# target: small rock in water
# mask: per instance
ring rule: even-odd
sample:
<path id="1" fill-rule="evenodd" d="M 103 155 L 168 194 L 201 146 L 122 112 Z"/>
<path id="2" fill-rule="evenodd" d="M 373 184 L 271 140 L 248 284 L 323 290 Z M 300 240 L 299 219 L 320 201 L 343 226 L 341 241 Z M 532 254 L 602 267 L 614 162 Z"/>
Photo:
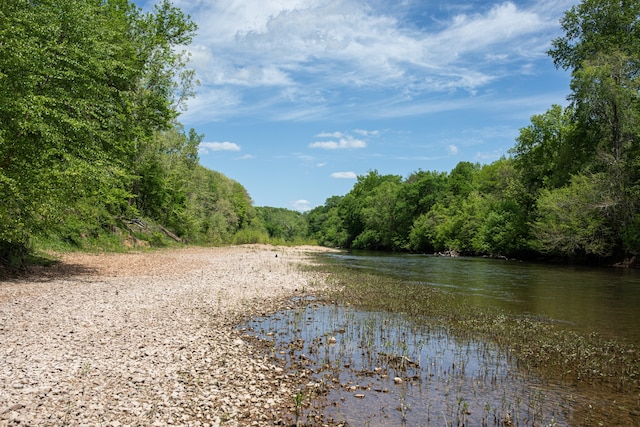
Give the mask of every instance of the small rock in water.
<path id="1" fill-rule="evenodd" d="M 396 377 L 394 378 L 394 382 L 395 384 L 399 384 L 403 383 L 403 382 L 402 378 L 398 377 Z"/>

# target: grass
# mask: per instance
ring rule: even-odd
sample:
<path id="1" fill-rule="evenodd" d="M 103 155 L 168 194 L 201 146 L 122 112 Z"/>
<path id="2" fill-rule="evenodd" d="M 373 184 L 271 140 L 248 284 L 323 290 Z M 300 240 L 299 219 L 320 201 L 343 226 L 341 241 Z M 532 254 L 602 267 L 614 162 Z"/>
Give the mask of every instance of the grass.
<path id="1" fill-rule="evenodd" d="M 597 384 L 618 392 L 632 392 L 638 390 L 640 383 L 640 355 L 636 346 L 606 339 L 594 333 L 588 334 L 542 319 L 508 314 L 498 309 L 481 309 L 472 307 L 461 297 L 427 286 L 401 282 L 395 279 L 341 266 L 331 265 L 322 260 L 314 265 L 302 267 L 329 274 L 330 288 L 326 296 L 337 303 L 352 305 L 363 310 L 402 313 L 411 317 L 414 322 L 440 326 L 459 339 L 489 340 L 516 356 L 520 368 L 551 378 L 561 378 L 564 382 Z"/>
<path id="2" fill-rule="evenodd" d="M 640 353 L 635 345 L 605 338 L 597 334 L 578 330 L 541 318 L 510 314 L 498 309 L 475 308 L 463 298 L 432 287 L 403 282 L 397 279 L 331 263 L 320 256 L 315 264 L 301 267 L 324 275 L 329 286 L 323 297 L 336 305 L 370 312 L 399 314 L 417 328 L 436 336 L 440 332 L 456 342 L 458 353 L 452 366 L 442 366 L 443 357 L 435 356 L 421 367 L 407 363 L 418 358 L 423 343 L 410 341 L 407 333 L 401 337 L 395 336 L 401 329 L 391 317 L 373 322 L 348 317 L 346 332 L 356 344 L 341 344 L 349 347 L 338 358 L 349 355 L 356 347 L 369 362 L 367 369 L 374 370 L 376 365 L 402 374 L 402 369 L 409 373 L 402 377 L 410 378 L 422 368 L 424 378 L 443 377 L 448 401 L 441 415 L 454 425 L 468 425 L 469 404 L 467 390 L 449 388 L 449 381 L 465 375 L 465 361 L 471 360 L 464 352 L 473 347 L 486 359 L 506 357 L 506 362 L 496 359 L 495 364 L 506 363 L 517 368 L 517 378 L 500 377 L 491 366 L 484 372 L 474 372 L 473 395 L 477 401 L 489 386 L 499 388 L 500 382 L 532 378 L 566 391 L 570 408 L 566 418 L 577 425 L 610 425 L 613 419 L 618 424 L 637 424 L 640 416 Z M 554 414 L 549 414 L 544 402 L 550 400 L 544 390 L 524 390 L 484 404 L 481 425 L 495 425 L 509 421 L 517 425 L 540 425 L 542 418 L 555 425 Z M 332 364 L 352 367 L 353 361 Z M 400 403 L 404 420 L 404 401 Z"/>

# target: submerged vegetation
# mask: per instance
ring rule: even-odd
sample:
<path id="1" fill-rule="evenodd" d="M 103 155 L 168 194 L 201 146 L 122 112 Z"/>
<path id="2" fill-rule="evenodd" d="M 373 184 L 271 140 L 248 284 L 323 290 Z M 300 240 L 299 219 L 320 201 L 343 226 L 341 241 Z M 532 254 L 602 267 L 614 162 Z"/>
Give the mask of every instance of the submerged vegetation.
<path id="1" fill-rule="evenodd" d="M 254 319 L 246 326 L 250 332 L 270 342 L 273 354 L 286 360 L 291 370 L 299 376 L 303 385 L 292 400 L 292 415 L 307 424 L 421 425 L 543 426 L 554 425 L 636 425 L 640 414 L 640 355 L 635 345 L 610 339 L 542 318 L 507 313 L 498 309 L 478 309 L 463 297 L 423 284 L 418 284 L 335 264 L 322 257 L 316 265 L 303 267 L 323 274 L 330 286 L 321 299 L 298 299 L 296 307 L 269 317 Z"/>
<path id="2" fill-rule="evenodd" d="M 597 384 L 617 392 L 635 392 L 640 384 L 640 355 L 634 345 L 625 345 L 602 337 L 596 334 L 589 334 L 537 318 L 508 314 L 498 309 L 476 308 L 470 305 L 462 298 L 432 287 L 400 282 L 394 279 L 355 270 L 346 270 L 342 267 L 325 265 L 319 269 L 330 272 L 335 283 L 331 298 L 344 304 L 349 304 L 364 310 L 403 313 L 418 321 L 436 322 L 457 337 L 465 339 L 488 339 L 518 357 L 520 366 L 549 378 L 562 378 L 564 382 Z"/>

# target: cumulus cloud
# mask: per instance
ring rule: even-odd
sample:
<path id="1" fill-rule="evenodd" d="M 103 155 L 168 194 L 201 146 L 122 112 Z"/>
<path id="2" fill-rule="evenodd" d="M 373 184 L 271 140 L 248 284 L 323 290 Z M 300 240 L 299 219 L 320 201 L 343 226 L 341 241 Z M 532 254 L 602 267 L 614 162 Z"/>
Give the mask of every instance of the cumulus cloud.
<path id="1" fill-rule="evenodd" d="M 342 132 L 322 132 L 320 133 L 315 135 L 316 137 L 323 138 L 343 138 L 343 136 L 344 136 Z"/>
<path id="2" fill-rule="evenodd" d="M 211 151 L 213 152 L 220 151 L 240 151 L 241 149 L 239 145 L 235 143 L 226 141 L 224 142 L 204 142 L 200 143 L 199 148 L 199 152 L 205 154 Z"/>
<path id="3" fill-rule="evenodd" d="M 355 133 L 359 134 L 366 137 L 371 136 L 378 136 L 380 135 L 380 131 L 376 130 L 371 130 L 355 129 L 354 132 Z"/>
<path id="4" fill-rule="evenodd" d="M 459 149 L 456 145 L 452 144 L 451 143 L 448 147 L 449 154 L 454 155 L 458 154 L 459 150 Z"/>
<path id="5" fill-rule="evenodd" d="M 347 172 L 335 172 L 331 174 L 331 177 L 337 179 L 357 179 L 357 175 L 355 172 L 349 171 Z"/>
<path id="6" fill-rule="evenodd" d="M 326 113 L 319 106 L 343 100 L 325 95 L 352 88 L 377 91 L 384 87 L 394 87 L 394 93 L 411 93 L 412 97 L 422 94 L 462 89 L 471 93 L 502 76 L 496 64 L 525 64 L 535 58 L 545 57 L 549 41 L 558 29 L 558 13 L 573 0 L 555 0 L 555 7 L 523 6 L 506 1 L 476 13 L 460 12 L 416 23 L 411 19 L 411 2 L 399 5 L 382 2 L 362 2 L 358 0 L 282 0 L 274 3 L 261 0 L 222 0 L 217 2 L 176 0 L 178 6 L 194 17 L 200 28 L 193 44 L 187 48 L 192 55 L 192 63 L 206 93 L 222 87 L 234 94 L 224 94 L 233 111 L 246 113 L 257 90 L 269 102 L 261 105 L 261 112 L 280 118 L 300 110 Z M 206 100 L 214 110 L 219 100 L 209 96 Z M 208 114 L 207 108 L 200 108 L 198 114 Z M 443 10 L 434 8 L 433 16 Z M 283 108 L 274 109 L 274 104 Z"/>
<path id="7" fill-rule="evenodd" d="M 345 149 L 357 149 L 366 148 L 367 144 L 364 140 L 355 138 L 350 135 L 344 134 L 341 132 L 335 132 L 331 133 L 321 133 L 315 136 L 319 137 L 332 138 L 332 140 L 317 141 L 309 144 L 309 148 L 317 148 L 330 150 Z"/>
<path id="8" fill-rule="evenodd" d="M 302 199 L 291 202 L 291 206 L 293 209 L 298 211 L 303 212 L 311 210 L 311 205 L 310 201 L 303 199 Z"/>

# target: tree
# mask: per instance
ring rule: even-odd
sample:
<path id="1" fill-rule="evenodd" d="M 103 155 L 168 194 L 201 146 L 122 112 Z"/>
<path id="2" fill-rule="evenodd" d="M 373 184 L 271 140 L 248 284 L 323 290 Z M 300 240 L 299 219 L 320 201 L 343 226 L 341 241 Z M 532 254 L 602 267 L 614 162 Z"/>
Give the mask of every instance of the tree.
<path id="1" fill-rule="evenodd" d="M 395 242 L 397 238 L 397 223 L 395 215 L 397 198 L 401 183 L 401 177 L 393 175 L 386 175 L 383 180 L 377 184 L 363 199 L 363 205 L 361 213 L 365 228 L 364 232 L 358 235 L 353 243 L 353 248 L 366 249 L 382 249 L 391 250 L 396 249 Z"/>
<path id="2" fill-rule="evenodd" d="M 543 114 L 532 116 L 530 125 L 521 129 L 515 145 L 509 152 L 514 156 L 515 166 L 528 194 L 534 201 L 540 189 L 547 188 L 557 188 L 566 184 L 569 180 L 571 175 L 584 168 L 587 159 L 592 158 L 592 152 L 585 147 L 581 146 L 586 140 L 578 137 L 572 108 L 563 108 L 558 105 L 554 105 Z"/>
<path id="3" fill-rule="evenodd" d="M 480 169 L 480 165 L 469 162 L 459 162 L 449 174 L 447 183 L 449 196 L 458 197 L 465 197 L 473 191 L 474 187 L 474 179 L 475 175 Z"/>
<path id="4" fill-rule="evenodd" d="M 622 252 L 625 245 L 621 237 L 635 221 L 639 208 L 640 173 L 638 167 L 640 150 L 640 3 L 634 0 L 584 0 L 581 4 L 573 7 L 567 12 L 561 22 L 566 35 L 553 41 L 553 47 L 549 52 L 557 66 L 572 71 L 571 93 L 569 97 L 576 113 L 577 126 L 581 129 L 592 148 L 592 173 L 603 173 L 598 180 L 607 182 L 605 186 L 612 198 L 607 210 L 613 221 L 609 224 L 618 237 L 616 245 Z"/>
<path id="5" fill-rule="evenodd" d="M 537 239 L 537 248 L 540 252 L 572 257 L 594 256 L 605 257 L 611 256 L 615 247 L 615 234 L 611 226 L 611 219 L 607 212 L 612 203 L 607 186 L 607 179 L 603 174 L 590 176 L 578 175 L 573 178 L 568 186 L 558 189 L 543 191 L 538 201 L 538 218 L 534 225 L 534 233 Z"/>
<path id="6" fill-rule="evenodd" d="M 319 206 L 308 212 L 306 216 L 308 223 L 308 227 L 309 235 L 321 245 L 329 247 L 346 247 L 348 236 L 344 225 L 340 216 L 341 204 L 344 196 L 334 196 L 327 199 L 323 206 Z"/>
<path id="7" fill-rule="evenodd" d="M 0 171 L 0 250 L 27 246 L 31 236 L 40 231 L 62 225 L 78 204 L 98 206 L 114 215 L 131 213 L 130 192 L 135 178 L 132 157 L 142 143 L 147 143 L 158 129 L 169 128 L 176 113 L 176 81 L 180 77 L 188 86 L 189 72 L 182 72 L 183 56 L 174 52 L 176 45 L 188 42 L 195 28 L 188 18 L 164 0 L 152 14 L 142 15 L 134 5 L 126 0 L 8 0 L 0 2 Z"/>
<path id="8" fill-rule="evenodd" d="M 396 226 L 396 236 L 394 244 L 397 249 L 405 250 L 410 249 L 411 245 L 409 238 L 414 223 L 420 215 L 427 213 L 437 201 L 444 199 L 447 183 L 447 174 L 443 172 L 429 171 L 418 171 L 410 175 L 403 183 L 398 192 L 395 210 Z"/>
<path id="9" fill-rule="evenodd" d="M 26 245 L 31 235 L 39 229 L 61 223 L 67 209 L 80 197 L 116 199 L 122 196 L 122 181 L 127 175 L 122 163 L 122 155 L 129 150 L 131 140 L 122 136 L 131 127 L 129 94 L 141 75 L 128 34 L 128 9 L 116 7 L 113 3 L 75 0 L 34 2 L 23 0 L 9 0 L 0 4 L 0 92 L 0 198 L 5 201 L 0 208 L 0 240 L 7 244 Z"/>
<path id="10" fill-rule="evenodd" d="M 289 242 L 299 242 L 303 241 L 307 238 L 308 226 L 305 216 L 300 212 L 283 208 L 263 207 L 256 207 L 256 218 L 260 220 L 264 226 L 270 238 L 277 239 Z"/>
<path id="11" fill-rule="evenodd" d="M 608 52 L 620 52 L 630 57 L 637 56 L 640 51 L 640 3 L 635 0 L 583 0 L 580 4 L 573 6 L 566 12 L 560 22 L 565 35 L 552 41 L 552 49 L 548 52 L 557 67 L 574 72 L 582 68 L 586 61 L 591 60 L 600 54 Z"/>

